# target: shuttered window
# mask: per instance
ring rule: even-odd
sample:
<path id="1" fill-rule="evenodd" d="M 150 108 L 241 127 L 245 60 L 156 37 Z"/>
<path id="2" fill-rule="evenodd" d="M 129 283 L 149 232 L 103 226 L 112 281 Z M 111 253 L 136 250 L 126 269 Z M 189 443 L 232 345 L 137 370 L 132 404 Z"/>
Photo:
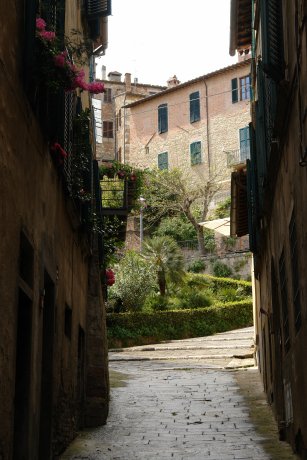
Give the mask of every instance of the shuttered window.
<path id="1" fill-rule="evenodd" d="M 103 17 L 111 15 L 111 0 L 87 0 L 87 14 L 90 19 L 98 18 L 99 17 Z"/>
<path id="2" fill-rule="evenodd" d="M 106 138 L 113 138 L 113 122 L 109 121 L 103 121 L 103 137 Z"/>
<path id="3" fill-rule="evenodd" d="M 161 170 L 167 170 L 168 168 L 168 152 L 164 152 L 159 154 L 158 155 L 158 168 Z"/>
<path id="4" fill-rule="evenodd" d="M 199 91 L 196 92 L 192 93 L 191 93 L 189 97 L 190 101 L 190 122 L 192 123 L 200 120 L 200 102 Z"/>
<path id="5" fill-rule="evenodd" d="M 192 142 L 194 143 L 190 144 L 190 151 L 191 165 L 201 164 L 201 142 L 199 141 L 196 142 Z"/>
<path id="6" fill-rule="evenodd" d="M 105 88 L 104 97 L 104 102 L 109 103 L 113 102 L 112 101 L 112 89 L 110 88 Z"/>
<path id="7" fill-rule="evenodd" d="M 167 104 L 160 104 L 158 108 L 158 131 L 159 133 L 163 133 L 168 131 L 168 108 Z"/>
<path id="8" fill-rule="evenodd" d="M 240 150 L 240 160 L 241 162 L 245 162 L 249 157 L 250 159 L 250 139 L 249 126 L 239 129 Z"/>
<path id="9" fill-rule="evenodd" d="M 260 3 L 261 25 L 262 35 L 262 58 L 265 72 L 269 74 L 274 80 L 279 81 L 283 78 L 284 68 L 283 30 L 282 23 L 282 0 L 261 0 Z"/>
<path id="10" fill-rule="evenodd" d="M 237 78 L 235 78 L 231 80 L 231 84 L 232 98 L 232 103 L 237 103 L 238 101 L 238 83 Z"/>

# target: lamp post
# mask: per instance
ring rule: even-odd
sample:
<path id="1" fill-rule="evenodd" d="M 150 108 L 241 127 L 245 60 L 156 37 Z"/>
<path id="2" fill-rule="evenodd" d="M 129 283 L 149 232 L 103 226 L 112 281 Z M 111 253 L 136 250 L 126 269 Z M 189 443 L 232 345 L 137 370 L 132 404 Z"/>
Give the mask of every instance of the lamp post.
<path id="1" fill-rule="evenodd" d="M 143 225 L 143 209 L 144 211 L 146 201 L 144 197 L 140 196 L 139 198 L 140 204 L 140 252 L 142 252 L 143 240 L 143 232 L 144 234 Z"/>

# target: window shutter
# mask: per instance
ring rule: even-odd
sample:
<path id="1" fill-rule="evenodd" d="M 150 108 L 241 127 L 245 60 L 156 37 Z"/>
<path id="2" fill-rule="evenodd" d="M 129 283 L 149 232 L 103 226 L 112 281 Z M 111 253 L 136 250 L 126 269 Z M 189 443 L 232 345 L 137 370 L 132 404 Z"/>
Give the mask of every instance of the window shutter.
<path id="1" fill-rule="evenodd" d="M 190 149 L 191 165 L 193 165 L 201 163 L 201 143 L 202 142 L 198 141 L 191 144 L 190 145 Z"/>
<path id="2" fill-rule="evenodd" d="M 200 120 L 200 102 L 199 93 L 198 91 L 191 94 L 190 93 L 189 99 L 190 97 L 190 122 L 192 123 L 196 121 Z"/>
<path id="3" fill-rule="evenodd" d="M 167 170 L 168 168 L 168 152 L 164 152 L 159 154 L 158 155 L 158 168 L 161 170 Z"/>
<path id="4" fill-rule="evenodd" d="M 254 253 L 257 253 L 258 243 L 258 231 L 258 216 L 259 212 L 258 209 L 259 192 L 258 188 L 257 165 L 256 145 L 255 138 L 255 132 L 251 122 L 249 126 L 250 134 L 250 140 L 251 160 L 247 159 L 247 197 L 248 217 L 249 239 L 250 250 Z"/>
<path id="5" fill-rule="evenodd" d="M 283 78 L 284 66 L 283 34 L 282 19 L 282 0 L 261 0 L 261 13 L 262 39 L 262 57 L 265 70 L 274 80 L 279 81 Z"/>
<path id="6" fill-rule="evenodd" d="M 249 126 L 239 129 L 240 149 L 240 161 L 246 161 L 246 159 L 250 157 L 250 139 Z"/>
<path id="7" fill-rule="evenodd" d="M 235 78 L 231 80 L 232 98 L 232 103 L 237 103 L 238 101 L 238 85 L 237 78 Z"/>
<path id="8" fill-rule="evenodd" d="M 161 104 L 158 108 L 158 131 L 159 133 L 163 133 L 168 131 L 168 111 L 167 104 Z"/>
<path id="9" fill-rule="evenodd" d="M 98 17 L 103 17 L 111 15 L 111 0 L 87 0 L 87 14 L 89 19 L 94 19 Z"/>

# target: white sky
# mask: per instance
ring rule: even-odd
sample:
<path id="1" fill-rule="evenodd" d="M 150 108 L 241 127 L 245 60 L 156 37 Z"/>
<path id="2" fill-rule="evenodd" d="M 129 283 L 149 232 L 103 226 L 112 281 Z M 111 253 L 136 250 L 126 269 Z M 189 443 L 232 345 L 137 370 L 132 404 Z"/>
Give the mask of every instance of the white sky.
<path id="1" fill-rule="evenodd" d="M 101 78 L 101 66 L 104 64 L 108 73 L 115 70 L 123 74 L 122 81 L 126 72 L 131 73 L 133 83 L 134 77 L 138 78 L 139 83 L 166 85 L 166 81 L 175 74 L 181 82 L 196 78 L 207 73 L 237 62 L 237 57 L 229 57 L 230 0 L 112 0 L 112 16 L 109 16 L 108 39 L 109 44 L 105 55 L 98 60 L 97 69 L 97 78 Z"/>

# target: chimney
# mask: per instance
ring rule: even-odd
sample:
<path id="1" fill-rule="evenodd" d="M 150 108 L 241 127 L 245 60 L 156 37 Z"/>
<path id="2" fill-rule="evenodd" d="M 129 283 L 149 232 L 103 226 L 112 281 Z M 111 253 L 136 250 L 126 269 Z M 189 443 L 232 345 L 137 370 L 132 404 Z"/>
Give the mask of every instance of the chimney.
<path id="1" fill-rule="evenodd" d="M 180 81 L 178 80 L 176 75 L 173 75 L 175 76 L 169 78 L 167 81 L 167 85 L 168 87 L 172 87 L 176 86 L 180 84 Z"/>
<path id="2" fill-rule="evenodd" d="M 125 91 L 127 92 L 131 92 L 131 73 L 125 73 Z"/>
<path id="3" fill-rule="evenodd" d="M 102 65 L 102 80 L 106 80 L 106 66 L 104 65 Z"/>

